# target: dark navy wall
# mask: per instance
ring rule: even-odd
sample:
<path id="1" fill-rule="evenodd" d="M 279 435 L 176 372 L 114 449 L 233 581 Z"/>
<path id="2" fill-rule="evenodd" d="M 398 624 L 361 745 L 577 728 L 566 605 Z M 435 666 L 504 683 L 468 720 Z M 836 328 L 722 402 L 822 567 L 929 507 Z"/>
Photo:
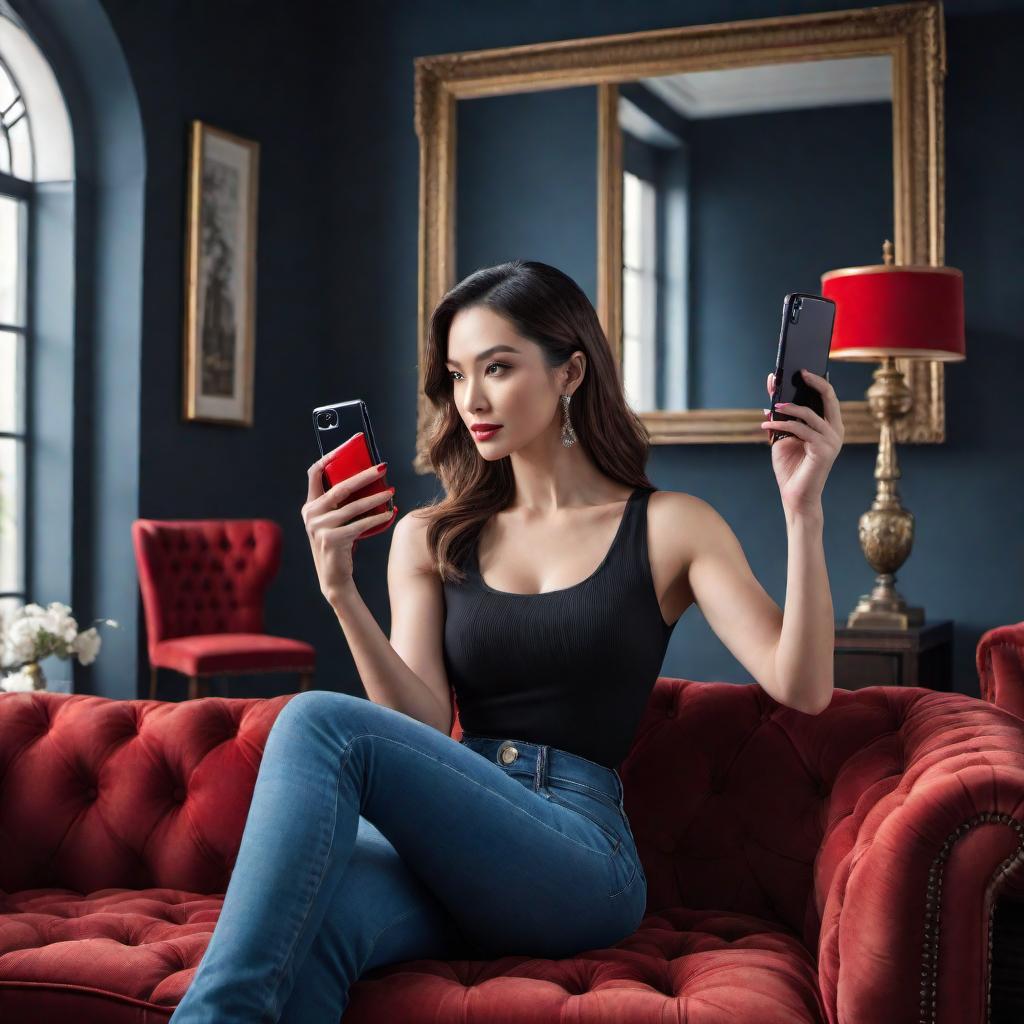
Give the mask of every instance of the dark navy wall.
<path id="1" fill-rule="evenodd" d="M 325 76 L 339 58 L 328 4 L 163 2 L 141 5 L 130 0 L 106 0 L 104 5 L 120 39 L 133 75 L 144 122 L 148 163 L 142 369 L 139 516 L 149 518 L 268 517 L 283 525 L 282 571 L 267 595 L 266 616 L 268 631 L 317 643 L 323 659 L 316 685 L 333 689 L 352 684 L 334 663 L 345 645 L 335 620 L 320 595 L 300 514 L 306 495 L 306 468 L 317 457 L 309 410 L 330 398 L 331 368 L 341 365 L 331 352 L 343 334 L 330 324 L 329 294 L 338 287 L 332 271 L 326 217 L 336 194 L 339 171 L 325 154 L 325 140 L 336 113 Z M 193 117 L 260 142 L 255 359 L 254 427 L 185 422 L 181 415 L 183 283 L 188 126 Z M 263 695 L 294 688 L 295 676 L 241 679 L 211 692 Z M 184 678 L 162 672 L 159 695 L 171 698 L 184 693 Z M 148 680 L 143 626 L 133 667 L 144 693 Z"/>
<path id="2" fill-rule="evenodd" d="M 788 292 L 821 293 L 820 273 L 831 268 L 882 263 L 882 241 L 893 238 L 892 111 L 889 102 L 696 120 L 689 126 L 692 145 L 691 329 L 693 333 L 692 398 L 695 408 L 763 407 L 767 393 L 764 381 L 776 357 L 783 296 Z M 863 395 L 871 383 L 874 365 L 834 361 L 829 371 L 832 384 L 843 398 Z"/>
<path id="3" fill-rule="evenodd" d="M 897 581 L 909 601 L 924 605 L 928 618 L 955 621 L 954 684 L 959 691 L 978 695 L 974 650 L 980 634 L 990 626 L 1024 619 L 1024 463 L 1017 420 L 1021 387 L 1015 376 L 1024 335 L 1015 297 L 1024 267 L 1018 180 L 1024 154 L 1024 84 L 1018 66 L 1024 32 L 1024 3 L 958 1 L 945 3 L 949 71 L 946 84 L 947 264 L 964 270 L 968 361 L 946 367 L 947 441 L 943 444 L 900 448 L 903 502 L 916 516 L 915 546 Z M 344 188 L 335 212 L 336 279 L 353 283 L 335 293 L 339 320 L 389 340 L 375 361 L 362 360 L 367 396 L 387 426 L 386 451 L 400 456 L 397 502 L 406 509 L 433 496 L 437 481 L 410 471 L 415 425 L 418 146 L 413 127 L 413 60 L 416 56 L 702 23 L 868 6 L 849 2 L 603 2 L 580 5 L 509 2 L 481 6 L 435 1 L 381 5 L 355 58 L 339 66 L 338 93 L 363 99 L 350 131 L 366 131 L 374 155 L 386 156 L 385 182 L 372 194 L 388 206 L 386 242 L 367 209 L 367 196 Z M 735 529 L 755 575 L 780 606 L 784 606 L 786 582 L 785 526 L 768 450 L 760 445 L 686 445 L 653 447 L 649 470 L 658 487 L 695 493 L 714 505 Z M 857 519 L 873 500 L 875 447 L 849 444 L 841 452 L 826 487 L 824 543 L 836 617 L 842 620 L 874 581 L 857 542 Z M 692 607 L 676 625 L 663 673 L 693 679 L 748 682 L 752 679 L 713 634 L 698 609 Z M 386 541 L 361 553 L 361 590 L 386 621 Z M 378 256 L 371 301 L 366 301 L 366 245 Z M 349 126 L 338 121 L 337 167 L 347 162 Z M 547 248 L 502 256 L 546 259 Z M 838 266 L 861 261 L 864 243 L 858 241 L 855 254 Z M 757 394 L 770 367 L 755 372 Z M 579 228 L 583 240 L 594 235 L 589 222 Z M 777 338 L 777 308 L 767 332 Z M 343 244 L 350 236 L 362 240 L 362 247 Z M 872 236 L 871 261 L 881 254 Z M 578 188 L 597 188 L 589 176 Z"/>
<path id="4" fill-rule="evenodd" d="M 103 0 L 132 72 L 145 128 L 147 171 L 138 514 L 151 517 L 271 516 L 285 527 L 284 564 L 268 600 L 268 629 L 315 642 L 321 659 L 316 686 L 358 692 L 360 685 L 340 630 L 320 596 L 299 514 L 312 450 L 307 412 L 314 403 L 358 396 L 369 401 L 402 514 L 436 494 L 437 480 L 411 472 L 415 436 L 418 146 L 413 126 L 413 59 L 419 55 L 858 6 L 854 3 L 605 2 L 584 4 L 405 2 L 353 9 L 343 5 Z M 1024 618 L 1024 490 L 1016 402 L 1021 390 L 1015 375 L 1023 338 L 1015 292 L 1024 267 L 1019 192 L 1024 120 L 1019 60 L 1024 26 L 1022 4 L 947 2 L 947 262 L 965 272 L 968 362 L 947 367 L 948 442 L 900 449 L 903 501 L 917 516 L 916 546 L 898 581 L 903 593 L 932 617 L 956 620 L 955 688 L 977 694 L 973 647 L 984 628 Z M 262 141 L 259 229 L 255 427 L 251 430 L 182 423 L 179 410 L 186 127 L 192 116 Z M 713 504 L 735 529 L 757 577 L 781 607 L 785 598 L 784 522 L 765 446 L 655 446 L 649 469 L 658 486 L 695 493 Z M 837 618 L 842 618 L 873 581 L 856 540 L 857 519 L 873 498 L 874 448 L 852 444 L 842 450 L 825 491 L 825 547 Z M 693 679 L 751 680 L 693 608 L 677 624 L 663 673 Z M 387 633 L 386 534 L 360 546 L 356 581 Z M 559 262 L 555 245 L 492 255 L 485 262 L 518 256 Z M 233 686 L 233 692 L 267 693 L 288 683 L 252 680 Z M 593 245 L 593 222 L 580 224 L 578 246 Z M 102 608 L 95 614 L 133 616 L 138 608 Z M 140 629 L 138 667 L 141 687 L 144 639 Z M 580 273 L 581 283 L 594 300 L 592 278 Z M 579 190 L 597 190 L 591 174 Z"/>

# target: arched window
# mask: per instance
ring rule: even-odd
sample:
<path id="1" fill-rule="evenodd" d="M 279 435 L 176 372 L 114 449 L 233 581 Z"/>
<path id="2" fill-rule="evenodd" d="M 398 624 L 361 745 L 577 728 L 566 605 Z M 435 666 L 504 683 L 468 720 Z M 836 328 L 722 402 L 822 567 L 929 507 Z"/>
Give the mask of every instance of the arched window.
<path id="1" fill-rule="evenodd" d="M 40 190 L 73 179 L 73 142 L 66 105 L 50 65 L 31 38 L 11 20 L 0 13 L 0 617 L 24 603 L 31 588 L 30 544 L 33 513 L 29 499 L 33 456 L 29 397 L 34 353 L 32 272 L 39 269 L 35 254 Z"/>

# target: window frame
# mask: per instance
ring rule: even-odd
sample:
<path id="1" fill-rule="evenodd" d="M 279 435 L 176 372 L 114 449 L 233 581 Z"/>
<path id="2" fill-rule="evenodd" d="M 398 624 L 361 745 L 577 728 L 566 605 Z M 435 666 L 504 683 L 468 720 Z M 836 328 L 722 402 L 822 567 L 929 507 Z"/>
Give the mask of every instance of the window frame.
<path id="1" fill-rule="evenodd" d="M 29 557 L 33 542 L 32 475 L 32 441 L 33 425 L 32 421 L 33 345 L 32 321 L 34 218 L 35 184 L 0 171 L 0 196 L 22 203 L 21 228 L 17 258 L 19 284 L 24 321 L 21 325 L 0 322 L 0 331 L 21 337 L 23 378 L 15 383 L 15 401 L 21 401 L 22 409 L 16 407 L 14 420 L 17 427 L 20 410 L 22 430 L 0 429 L 0 440 L 13 440 L 20 455 L 21 471 L 15 516 L 18 529 L 19 553 L 22 589 L 0 590 L 0 601 L 19 600 L 23 606 L 32 592 L 32 566 Z M 22 117 L 29 117 L 27 107 Z"/>

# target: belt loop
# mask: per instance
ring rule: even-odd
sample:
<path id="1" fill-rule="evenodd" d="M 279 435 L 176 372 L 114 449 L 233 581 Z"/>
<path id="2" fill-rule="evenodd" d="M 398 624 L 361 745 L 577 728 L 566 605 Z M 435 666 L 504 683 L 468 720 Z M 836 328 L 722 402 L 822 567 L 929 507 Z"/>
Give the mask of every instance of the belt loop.
<path id="1" fill-rule="evenodd" d="M 539 745 L 538 747 L 535 771 L 534 788 L 534 792 L 539 792 L 542 787 L 546 784 L 546 775 L 548 745 Z"/>

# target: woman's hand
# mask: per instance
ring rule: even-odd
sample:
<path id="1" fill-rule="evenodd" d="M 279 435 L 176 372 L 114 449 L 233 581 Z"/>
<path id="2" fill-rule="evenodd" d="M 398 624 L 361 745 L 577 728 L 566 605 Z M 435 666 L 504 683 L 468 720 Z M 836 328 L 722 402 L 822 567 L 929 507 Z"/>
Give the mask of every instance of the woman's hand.
<path id="1" fill-rule="evenodd" d="M 793 436 L 779 438 L 771 447 L 772 463 L 780 489 L 784 510 L 795 513 L 820 510 L 823 487 L 829 471 L 842 445 L 844 432 L 839 401 L 831 384 L 823 378 L 805 369 L 802 373 L 805 382 L 821 393 L 823 398 L 824 418 L 805 405 L 779 402 L 774 408 L 798 419 L 783 421 L 762 421 L 761 430 L 785 430 Z M 774 373 L 769 373 L 767 383 L 769 397 L 773 393 Z"/>
<path id="2" fill-rule="evenodd" d="M 396 491 L 394 487 L 351 501 L 345 500 L 352 494 L 377 479 L 385 470 L 372 467 L 343 480 L 324 492 L 321 475 L 324 466 L 337 448 L 308 468 L 308 496 L 301 513 L 309 539 L 322 594 L 331 605 L 343 589 L 353 582 L 353 555 L 358 535 L 368 528 L 394 515 L 394 511 L 386 511 L 377 515 L 356 519 L 361 514 L 379 505 Z"/>

